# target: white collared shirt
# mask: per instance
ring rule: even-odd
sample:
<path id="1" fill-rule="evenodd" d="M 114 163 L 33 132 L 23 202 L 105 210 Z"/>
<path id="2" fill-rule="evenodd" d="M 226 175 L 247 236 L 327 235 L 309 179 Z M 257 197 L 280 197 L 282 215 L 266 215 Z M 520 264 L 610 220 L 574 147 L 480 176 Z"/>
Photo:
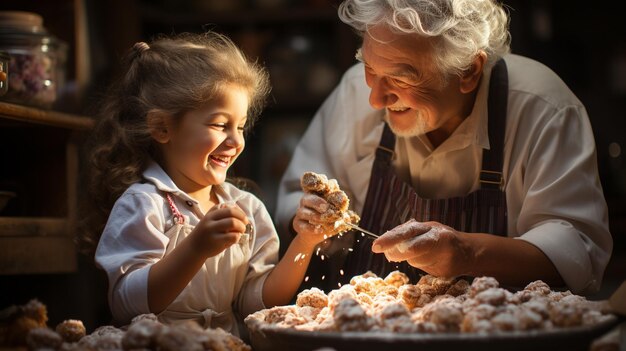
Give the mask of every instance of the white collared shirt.
<path id="1" fill-rule="evenodd" d="M 541 63 L 516 55 L 507 55 L 505 59 L 509 75 L 509 88 L 503 166 L 508 216 L 508 236 L 528 241 L 543 251 L 554 264 L 569 288 L 576 293 L 592 293 L 598 290 L 612 249 L 612 239 L 608 229 L 608 213 L 598 174 L 594 138 L 585 108 L 557 75 Z M 361 214 L 366 197 L 372 166 L 383 128 L 383 111 L 372 109 L 368 102 L 370 90 L 365 83 L 363 65 L 357 64 L 346 72 L 341 82 L 317 112 L 296 149 L 280 184 L 275 221 L 282 230 L 288 227 L 302 195 L 298 181 L 304 171 L 313 171 L 335 178 L 351 199 L 351 208 Z M 449 138 L 434 151 L 426 138 L 397 138 L 393 165 L 401 178 L 412 184 L 419 196 L 426 198 L 446 198 L 465 195 L 479 188 L 479 173 L 482 161 L 482 150 L 489 147 L 487 125 L 487 97 L 490 72 L 484 72 L 473 111 Z"/>
<path id="2" fill-rule="evenodd" d="M 177 208 L 191 226 L 196 226 L 203 216 L 197 201 L 179 189 L 161 167 L 153 162 L 144 173 L 144 182 L 132 184 L 115 203 L 98 245 L 95 258 L 98 265 L 106 271 L 109 283 L 109 303 L 116 323 L 126 324 L 136 315 L 149 313 L 147 287 L 150 267 L 164 256 L 170 240 L 165 233 L 174 225 L 172 211 L 164 194 L 170 193 Z M 224 267 L 217 265 L 220 269 L 209 274 L 207 281 L 214 282 L 212 287 L 206 287 L 203 295 L 186 292 L 192 284 L 188 285 L 182 293 L 191 298 L 184 303 L 185 308 L 200 311 L 207 309 L 222 311 L 233 309 L 243 317 L 264 308 L 262 290 L 265 279 L 278 260 L 278 237 L 270 216 L 262 202 L 252 194 L 241 190 L 228 182 L 214 187 L 220 203 L 235 202 L 245 213 L 254 229 L 247 243 L 249 250 L 242 250 L 250 256 L 242 257 L 236 266 Z M 209 300 L 197 298 L 199 296 L 210 296 Z"/>

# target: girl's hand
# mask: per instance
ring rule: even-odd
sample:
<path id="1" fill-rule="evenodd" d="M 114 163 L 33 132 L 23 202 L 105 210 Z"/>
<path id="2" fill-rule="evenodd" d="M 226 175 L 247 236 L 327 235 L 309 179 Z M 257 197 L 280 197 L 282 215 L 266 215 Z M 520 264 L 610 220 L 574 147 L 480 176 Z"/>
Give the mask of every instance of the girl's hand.
<path id="1" fill-rule="evenodd" d="M 302 240 L 312 247 L 320 243 L 330 236 L 334 235 L 333 231 L 334 227 L 334 221 L 322 220 L 322 214 L 328 210 L 330 205 L 326 200 L 316 195 L 305 193 L 301 199 L 292 224 L 294 229 Z"/>
<path id="2" fill-rule="evenodd" d="M 234 204 L 218 204 L 209 210 L 194 229 L 190 235 L 194 242 L 194 246 L 203 252 L 206 257 L 212 257 L 220 253 L 239 241 L 240 236 L 245 232 L 248 220 L 243 210 Z"/>

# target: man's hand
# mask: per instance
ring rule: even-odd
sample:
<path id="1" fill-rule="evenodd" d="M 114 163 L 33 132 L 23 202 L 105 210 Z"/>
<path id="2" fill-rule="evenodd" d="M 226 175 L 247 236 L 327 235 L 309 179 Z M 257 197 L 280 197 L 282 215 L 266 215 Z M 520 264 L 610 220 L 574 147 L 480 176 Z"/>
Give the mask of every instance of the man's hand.
<path id="1" fill-rule="evenodd" d="M 443 277 L 452 277 L 462 275 L 467 272 L 473 261 L 474 254 L 468 245 L 463 240 L 464 233 L 459 232 L 438 222 L 418 222 L 413 219 L 390 230 L 373 242 L 372 251 L 376 253 L 384 253 L 389 261 L 406 261 L 411 265 L 433 275 Z"/>

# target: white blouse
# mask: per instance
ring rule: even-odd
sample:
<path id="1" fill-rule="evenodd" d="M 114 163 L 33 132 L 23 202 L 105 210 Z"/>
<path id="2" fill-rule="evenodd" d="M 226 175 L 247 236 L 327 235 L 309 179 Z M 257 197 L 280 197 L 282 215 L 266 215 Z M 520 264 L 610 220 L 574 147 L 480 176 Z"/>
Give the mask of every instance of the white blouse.
<path id="1" fill-rule="evenodd" d="M 543 251 L 554 264 L 569 288 L 576 293 L 592 293 L 598 291 L 612 248 L 612 239 L 608 229 L 608 214 L 598 174 L 594 137 L 585 108 L 559 77 L 543 64 L 517 55 L 507 55 L 505 59 L 509 75 L 509 87 L 503 170 L 508 211 L 508 236 L 528 241 Z M 383 129 L 383 111 L 373 109 L 368 102 L 370 90 L 365 83 L 363 65 L 357 64 L 346 72 L 340 83 L 317 112 L 296 149 L 280 184 L 275 220 L 281 230 L 288 228 L 302 195 L 298 180 L 304 171 L 314 171 L 335 178 L 351 199 L 351 207 L 358 213 L 362 212 L 375 154 Z M 412 184 L 420 197 L 435 199 L 466 195 L 478 188 L 483 149 L 489 149 L 487 114 L 487 100 L 490 72 L 486 71 L 482 79 L 473 111 L 446 141 L 434 150 L 425 137 L 397 138 L 394 165 L 399 176 Z"/>
<path id="2" fill-rule="evenodd" d="M 135 316 L 151 312 L 148 306 L 147 284 L 150 267 L 164 256 L 171 240 L 166 234 L 173 225 L 173 215 L 164 193 L 170 193 L 177 208 L 190 226 L 196 226 L 203 216 L 196 201 L 178 188 L 160 166 L 154 163 L 144 173 L 145 182 L 132 184 L 115 203 L 99 242 L 96 253 L 96 263 L 107 273 L 109 284 L 108 297 L 113 316 L 117 323 L 126 324 Z M 235 202 L 246 214 L 254 230 L 241 249 L 237 243 L 215 257 L 209 258 L 201 270 L 173 303 L 166 310 L 171 309 L 173 314 L 189 313 L 202 314 L 206 311 L 231 314 L 236 312 L 241 317 L 265 308 L 262 297 L 262 289 L 266 278 L 278 260 L 278 237 L 270 216 L 262 202 L 255 196 L 239 189 L 227 182 L 215 188 L 220 202 Z M 229 331 L 237 335 L 236 325 Z M 225 326 L 233 326 L 230 320 Z"/>

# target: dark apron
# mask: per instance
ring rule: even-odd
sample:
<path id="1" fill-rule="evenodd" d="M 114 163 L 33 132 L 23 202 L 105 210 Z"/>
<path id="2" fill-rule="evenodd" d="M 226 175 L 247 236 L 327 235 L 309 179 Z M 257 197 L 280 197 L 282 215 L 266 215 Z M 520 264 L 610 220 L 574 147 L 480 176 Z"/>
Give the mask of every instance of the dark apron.
<path id="1" fill-rule="evenodd" d="M 463 232 L 507 235 L 506 197 L 503 188 L 502 168 L 508 89 L 508 76 L 505 61 L 501 59 L 493 68 L 490 80 L 488 102 L 488 132 L 491 150 L 483 150 L 482 168 L 480 176 L 480 188 L 466 196 L 443 199 L 424 199 L 419 197 L 411 185 L 399 179 L 392 165 L 393 151 L 395 147 L 395 136 L 386 123 L 375 158 L 360 226 L 375 233 L 383 233 L 413 218 L 421 222 L 436 221 Z M 354 231 L 343 235 L 348 238 L 332 239 L 344 242 L 353 242 L 353 247 L 327 259 L 326 269 L 313 270 L 309 278 L 313 281 L 309 285 L 320 287 L 327 291 L 349 282 L 354 275 L 362 274 L 369 270 L 383 278 L 391 271 L 399 270 L 407 274 L 414 284 L 424 272 L 411 266 L 406 262 L 389 262 L 383 254 L 376 254 L 371 251 L 373 239 Z M 316 256 L 311 259 L 313 268 L 318 265 Z M 320 274 L 325 278 L 321 281 Z"/>

